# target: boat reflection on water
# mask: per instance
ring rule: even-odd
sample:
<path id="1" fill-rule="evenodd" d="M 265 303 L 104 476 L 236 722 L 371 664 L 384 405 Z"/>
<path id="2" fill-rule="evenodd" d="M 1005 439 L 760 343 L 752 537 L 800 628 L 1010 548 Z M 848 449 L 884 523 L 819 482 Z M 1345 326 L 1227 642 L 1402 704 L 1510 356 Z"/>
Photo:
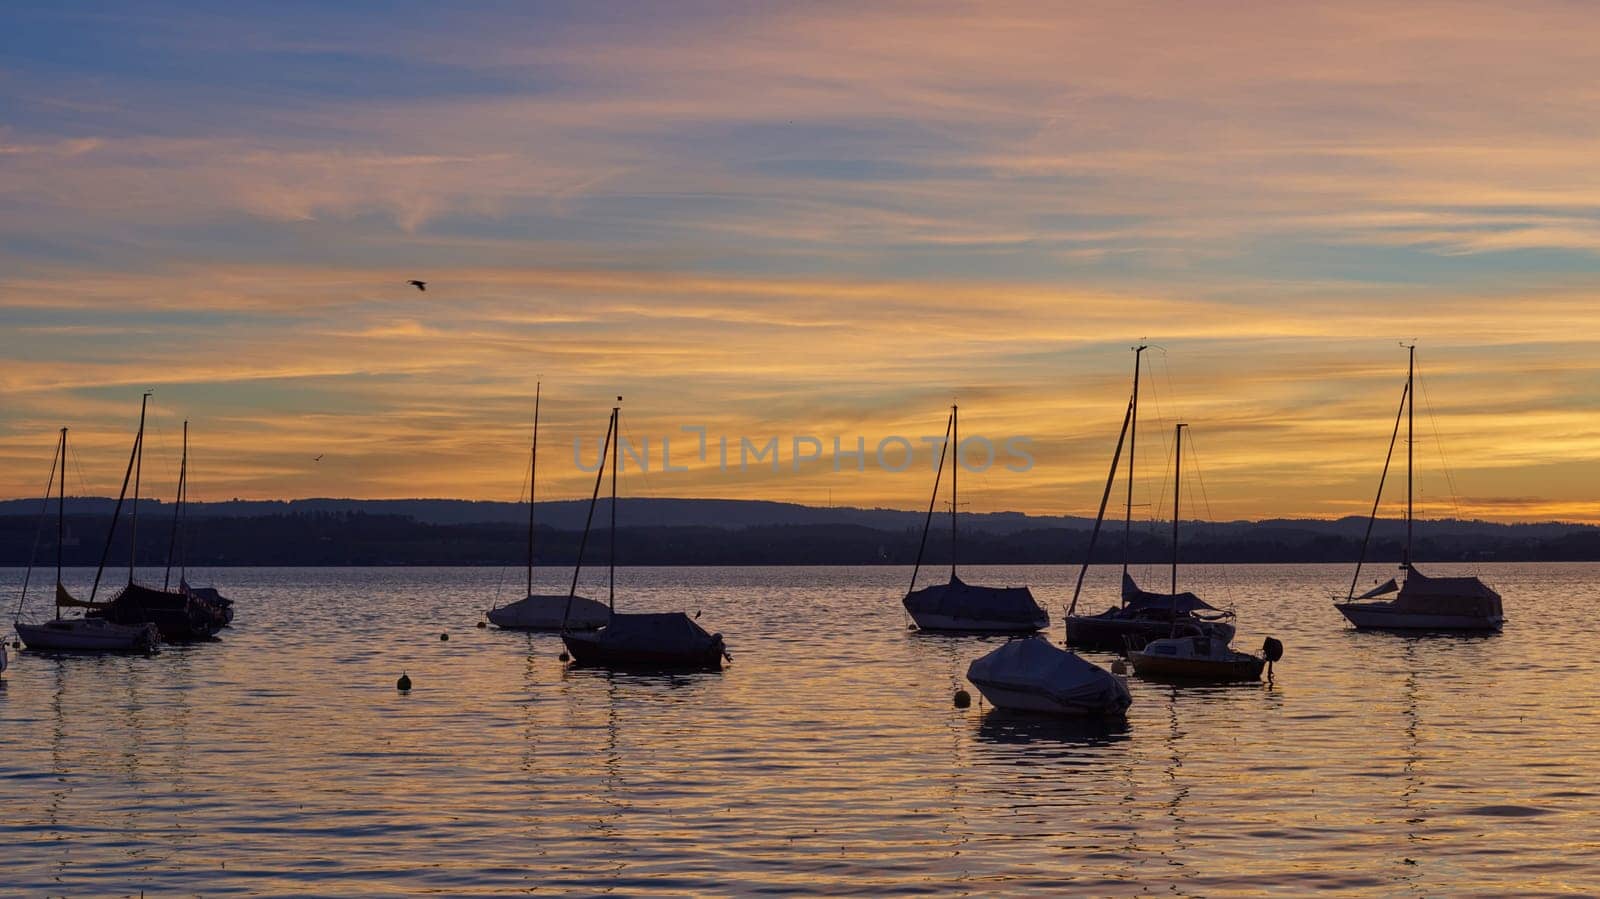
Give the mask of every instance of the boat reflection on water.
<path id="1" fill-rule="evenodd" d="M 1128 741 L 1132 734 L 1126 718 L 1075 718 L 1039 715 L 996 708 L 991 708 L 982 715 L 975 735 L 981 743 L 1002 746 L 1031 746 L 1037 744 L 1051 744 L 1066 747 L 1091 748 L 1108 747 Z"/>

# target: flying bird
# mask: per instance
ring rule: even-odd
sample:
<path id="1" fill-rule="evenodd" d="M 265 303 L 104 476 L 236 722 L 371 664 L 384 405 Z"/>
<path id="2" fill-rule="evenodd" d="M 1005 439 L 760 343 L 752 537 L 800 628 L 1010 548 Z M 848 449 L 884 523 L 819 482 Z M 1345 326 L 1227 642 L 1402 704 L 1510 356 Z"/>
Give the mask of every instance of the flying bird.
<path id="1" fill-rule="evenodd" d="M 324 455 L 325 454 L 319 454 L 313 458 L 313 462 L 320 462 Z"/>
<path id="2" fill-rule="evenodd" d="M 426 292 L 426 282 L 419 280 L 413 279 L 406 282 L 410 285 L 416 287 L 419 291 Z"/>

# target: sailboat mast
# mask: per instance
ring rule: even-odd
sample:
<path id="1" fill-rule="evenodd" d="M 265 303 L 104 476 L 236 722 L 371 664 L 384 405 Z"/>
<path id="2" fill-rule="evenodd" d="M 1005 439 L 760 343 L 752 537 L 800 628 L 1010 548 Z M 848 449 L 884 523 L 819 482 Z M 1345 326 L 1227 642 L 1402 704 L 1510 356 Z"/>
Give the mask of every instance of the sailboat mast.
<path id="1" fill-rule="evenodd" d="M 1113 488 L 1118 465 L 1129 427 L 1132 413 L 1132 400 L 1125 409 L 1125 415 L 1105 487 L 1083 561 L 1078 575 L 1071 602 L 1068 608 L 1069 618 L 1075 611 L 1087 571 L 1093 559 L 1094 548 L 1103 524 L 1106 508 Z"/>
<path id="2" fill-rule="evenodd" d="M 184 505 L 186 478 L 187 452 L 187 420 L 183 425 L 183 438 L 179 477 L 171 533 L 169 540 L 169 549 L 163 583 L 163 592 L 170 587 L 170 573 L 177 550 L 179 534 L 179 524 Z"/>
<path id="3" fill-rule="evenodd" d="M 1176 614 L 1176 585 L 1178 565 L 1178 550 L 1179 508 L 1181 477 L 1182 437 L 1183 429 L 1188 425 L 1180 423 L 1175 426 L 1174 469 L 1173 544 L 1173 551 L 1171 569 L 1171 591 L 1173 595 L 1174 615 Z"/>
<path id="4" fill-rule="evenodd" d="M 1407 452 L 1407 496 L 1405 566 L 1409 571 L 1412 554 L 1413 504 L 1414 414 L 1414 367 L 1415 343 L 1408 347 L 1408 369 L 1407 392 L 1408 397 L 1407 416 L 1408 441 Z"/>
<path id="5" fill-rule="evenodd" d="M 1134 347 L 1135 355 L 1135 368 L 1129 414 L 1130 420 L 1128 438 L 1128 461 L 1127 494 L 1125 510 L 1125 530 L 1123 552 L 1122 574 L 1126 578 L 1128 569 L 1131 549 L 1131 516 L 1134 487 L 1134 465 L 1137 423 L 1137 410 L 1142 352 L 1147 348 L 1146 344 Z M 1127 605 L 1124 599 L 1122 605 Z"/>
<path id="6" fill-rule="evenodd" d="M 952 442 L 951 465 L 952 487 L 951 514 L 951 577 L 952 583 L 956 578 L 956 518 L 958 498 L 957 490 L 960 446 L 959 438 L 958 407 L 953 404 L 951 415 Z"/>
<path id="7" fill-rule="evenodd" d="M 592 527 L 592 521 L 605 469 L 606 458 L 611 446 L 612 434 L 616 424 L 615 410 L 608 422 L 608 430 L 600 448 L 600 457 L 595 471 L 596 476 L 575 563 L 567 601 L 563 614 L 562 633 L 566 632 L 571 608 L 582 567 L 588 540 Z"/>
<path id="8" fill-rule="evenodd" d="M 110 551 L 113 545 L 117 523 L 120 517 L 120 511 L 126 498 L 128 485 L 139 450 L 140 441 L 142 437 L 143 403 L 141 409 L 141 424 L 140 435 L 136 438 L 120 490 L 99 562 L 89 598 L 90 603 L 94 600 L 108 560 Z M 146 398 L 151 394 L 146 393 Z"/>
<path id="9" fill-rule="evenodd" d="M 64 544 L 64 493 L 65 473 L 67 454 L 67 439 L 68 429 L 64 427 L 61 429 L 60 452 L 60 483 L 58 487 L 58 512 L 56 578 L 57 591 L 56 596 L 57 607 L 59 610 L 59 596 L 62 579 Z"/>
<path id="10" fill-rule="evenodd" d="M 1347 597 L 1347 602 L 1354 598 L 1374 525 L 1379 511 L 1388 472 L 1392 461 L 1393 451 L 1398 435 L 1398 430 L 1410 393 L 1409 381 L 1402 393 L 1401 402 L 1397 408 L 1396 417 L 1373 505 L 1364 534 L 1360 552 Z"/>
<path id="11" fill-rule="evenodd" d="M 614 614 L 616 539 L 617 476 L 620 451 L 620 406 L 612 408 L 612 455 L 610 516 L 608 605 L 610 612 Z M 619 404 L 622 398 L 617 396 Z"/>
<path id="12" fill-rule="evenodd" d="M 133 501 L 131 510 L 130 527 L 129 585 L 133 585 L 137 555 L 137 517 L 142 469 L 142 443 L 145 427 L 147 401 L 152 394 L 146 391 L 142 396 L 139 428 L 135 444 L 135 461 Z"/>
<path id="13" fill-rule="evenodd" d="M 527 595 L 531 597 L 533 586 L 533 570 L 535 554 L 535 495 L 538 435 L 541 383 L 536 382 L 536 398 L 534 414 L 530 467 L 527 554 Z"/>

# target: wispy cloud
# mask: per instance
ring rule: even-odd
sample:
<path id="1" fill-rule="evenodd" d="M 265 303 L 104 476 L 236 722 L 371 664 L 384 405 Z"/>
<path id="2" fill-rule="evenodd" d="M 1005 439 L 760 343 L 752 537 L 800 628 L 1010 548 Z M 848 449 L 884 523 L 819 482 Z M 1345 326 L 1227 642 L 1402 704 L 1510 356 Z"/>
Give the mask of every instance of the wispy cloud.
<path id="1" fill-rule="evenodd" d="M 550 382 L 552 440 L 587 435 L 614 394 L 626 393 L 630 427 L 658 436 L 695 422 L 739 435 L 885 434 L 932 428 L 956 395 L 979 427 L 1036 438 L 1038 468 L 978 481 L 991 507 L 1083 512 L 1093 499 L 1126 392 L 1127 344 L 1145 334 L 1167 348 L 1151 383 L 1151 414 L 1190 419 L 1225 517 L 1360 510 L 1398 393 L 1396 339 L 1420 338 L 1438 425 L 1464 493 L 1534 500 L 1468 503 L 1485 515 L 1600 517 L 1600 490 L 1566 474 L 1597 459 L 1594 277 L 1600 270 L 1600 176 L 1594 175 L 1597 20 L 1580 7 L 1554 3 L 1518 7 L 1266 6 L 809 5 L 737 12 L 711 5 L 618 20 L 577 9 L 398 9 L 381 18 L 332 7 L 291 20 L 264 6 L 96 14 L 25 4 L 0 13 L 34 37 L 6 65 L 16 102 L 0 137 L 0 301 L 7 343 L 0 369 L 0 493 L 27 494 L 29 464 L 64 420 L 80 432 L 86 468 L 110 471 L 126 443 L 128 397 L 157 386 L 161 421 L 192 415 L 219 494 L 504 495 L 514 490 L 532 380 Z M 918 478 L 810 471 L 773 479 L 700 468 L 636 483 L 638 490 L 914 505 Z M 552 490 L 580 490 L 577 473 L 553 471 Z"/>

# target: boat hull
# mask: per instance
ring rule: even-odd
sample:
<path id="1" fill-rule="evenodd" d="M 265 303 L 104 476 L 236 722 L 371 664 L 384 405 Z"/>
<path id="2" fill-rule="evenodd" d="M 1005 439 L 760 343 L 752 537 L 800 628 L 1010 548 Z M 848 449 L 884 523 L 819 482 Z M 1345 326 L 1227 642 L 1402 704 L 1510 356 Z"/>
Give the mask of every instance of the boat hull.
<path id="1" fill-rule="evenodd" d="M 968 678 L 988 702 L 997 709 L 1076 718 L 1112 718 L 1124 716 L 1131 703 L 1131 695 L 1124 686 L 1111 702 L 1091 702 L 1056 696 L 1029 688 L 981 679 Z"/>
<path id="2" fill-rule="evenodd" d="M 724 655 L 724 646 L 719 634 L 705 645 L 683 650 L 654 650 L 632 647 L 621 649 L 608 645 L 600 631 L 594 634 L 563 634 L 562 639 L 575 665 L 590 667 L 602 667 L 619 670 L 659 671 L 664 670 L 721 670 Z"/>
<path id="3" fill-rule="evenodd" d="M 1129 659 L 1137 676 L 1153 680 L 1204 683 L 1223 683 L 1259 681 L 1266 662 L 1262 659 L 1241 654 L 1240 658 L 1223 660 L 1215 659 L 1182 659 L 1149 655 L 1142 652 L 1129 653 Z"/>
<path id="4" fill-rule="evenodd" d="M 1049 627 L 1048 613 L 1043 613 L 1032 621 L 1000 620 L 948 615 L 930 612 L 909 612 L 918 630 L 939 633 L 1031 634 Z"/>
<path id="5" fill-rule="evenodd" d="M 572 597 L 570 616 L 567 611 L 569 597 L 565 595 L 531 595 L 522 600 L 490 610 L 486 615 L 490 623 L 500 629 L 532 631 L 593 630 L 604 626 L 610 618 L 610 611 L 606 605 L 584 597 Z"/>
<path id="6" fill-rule="evenodd" d="M 1334 605 L 1355 628 L 1363 630 L 1489 632 L 1499 632 L 1503 626 L 1503 616 L 1454 615 L 1416 612 L 1394 609 L 1387 603 L 1345 602 Z"/>
<path id="7" fill-rule="evenodd" d="M 85 618 L 81 619 L 58 619 L 40 624 L 14 623 L 18 635 L 27 648 L 34 651 L 61 652 L 142 652 L 154 650 L 160 641 L 159 632 L 149 625 L 123 625 L 101 619 Z"/>

